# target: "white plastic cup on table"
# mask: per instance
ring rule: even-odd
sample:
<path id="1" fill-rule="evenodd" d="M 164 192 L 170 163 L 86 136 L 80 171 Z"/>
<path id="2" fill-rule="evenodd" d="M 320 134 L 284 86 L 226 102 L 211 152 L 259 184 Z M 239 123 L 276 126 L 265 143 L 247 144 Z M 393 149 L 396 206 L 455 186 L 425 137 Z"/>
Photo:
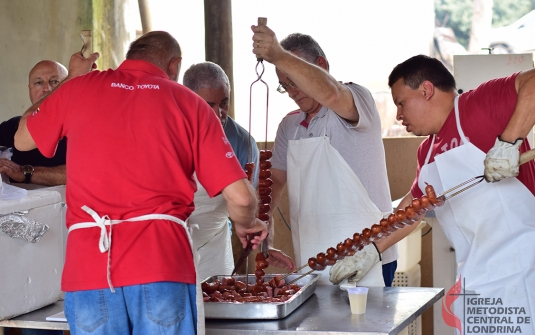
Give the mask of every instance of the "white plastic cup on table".
<path id="1" fill-rule="evenodd" d="M 349 297 L 350 305 L 352 314 L 364 314 L 366 311 L 366 304 L 367 300 L 368 288 L 366 287 L 355 287 L 347 289 Z"/>

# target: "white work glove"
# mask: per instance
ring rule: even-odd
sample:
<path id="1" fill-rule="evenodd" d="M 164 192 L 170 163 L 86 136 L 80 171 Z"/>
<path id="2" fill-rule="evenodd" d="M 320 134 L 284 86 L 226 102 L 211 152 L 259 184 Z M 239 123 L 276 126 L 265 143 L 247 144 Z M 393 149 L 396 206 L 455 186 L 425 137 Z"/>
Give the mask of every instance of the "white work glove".
<path id="1" fill-rule="evenodd" d="M 520 157 L 519 148 L 523 141 L 522 139 L 518 139 L 513 143 L 503 141 L 498 137 L 493 148 L 487 153 L 484 163 L 485 166 L 484 175 L 487 182 L 497 182 L 504 178 L 514 177 L 518 175 L 519 171 L 519 163 Z"/>
<path id="2" fill-rule="evenodd" d="M 341 260 L 337 261 L 335 265 L 330 270 L 330 280 L 334 285 L 338 284 L 347 278 L 349 282 L 358 282 L 369 272 L 372 267 L 378 263 L 381 259 L 379 251 L 373 243 L 371 243 L 356 253 L 352 256 L 348 256 Z"/>

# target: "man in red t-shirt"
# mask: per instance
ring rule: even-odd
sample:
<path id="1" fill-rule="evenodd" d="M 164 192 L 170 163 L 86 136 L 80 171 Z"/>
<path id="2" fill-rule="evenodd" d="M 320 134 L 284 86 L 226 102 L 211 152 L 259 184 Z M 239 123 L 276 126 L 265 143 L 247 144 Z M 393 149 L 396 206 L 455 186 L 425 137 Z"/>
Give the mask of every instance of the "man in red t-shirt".
<path id="1" fill-rule="evenodd" d="M 535 69 L 488 81 L 471 91 L 458 95 L 453 75 L 436 59 L 419 54 L 396 66 L 389 77 L 393 100 L 397 108 L 397 117 L 410 133 L 420 136 L 430 136 L 419 146 L 417 175 L 411 189 L 397 208 L 403 209 L 408 216 L 401 221 L 405 226 L 376 243 L 381 251 L 406 236 L 416 227 L 426 211 L 416 208 L 426 202 L 425 193 L 432 205 L 426 210 L 433 208 L 438 222 L 455 251 L 458 273 L 463 290 L 478 295 L 478 299 L 500 299 L 501 304 L 525 309 L 526 315 L 535 315 L 535 297 L 531 294 L 535 285 L 535 176 L 535 163 L 531 161 L 519 167 L 519 155 L 531 148 L 526 137 L 535 124 Z M 436 201 L 427 184 L 432 185 L 437 196 L 479 174 L 482 182 L 453 197 Z M 463 316 L 463 298 L 453 304 L 454 299 L 448 298 L 449 303 L 443 306 L 462 320 L 466 320 Z M 535 334 L 534 325 L 520 325 L 523 334 Z M 417 215 L 412 221 L 408 219 L 412 211 Z"/>
<path id="2" fill-rule="evenodd" d="M 219 120 L 203 99 L 177 83 L 181 62 L 181 50 L 176 40 L 166 32 L 150 32 L 132 43 L 123 63 L 115 70 L 89 72 L 98 57 L 96 53 L 85 59 L 78 53 L 72 56 L 67 79 L 38 108 L 34 105 L 23 115 L 15 139 L 18 150 L 29 150 L 36 147 L 46 156 L 53 156 L 60 138 L 67 137 L 69 142 L 67 157 L 67 224 L 69 235 L 61 288 L 66 291 L 65 310 L 71 329 L 101 333 L 130 333 L 161 334 L 190 333 L 195 332 L 197 317 L 195 286 L 196 274 L 190 236 L 184 222 L 194 209 L 193 197 L 196 187 L 193 172 L 212 198 L 222 192 L 228 204 L 229 215 L 236 225 L 236 232 L 245 246 L 247 233 L 263 232 L 252 240 L 256 247 L 267 234 L 265 223 L 255 219 L 256 200 L 254 192 L 225 137 Z"/>

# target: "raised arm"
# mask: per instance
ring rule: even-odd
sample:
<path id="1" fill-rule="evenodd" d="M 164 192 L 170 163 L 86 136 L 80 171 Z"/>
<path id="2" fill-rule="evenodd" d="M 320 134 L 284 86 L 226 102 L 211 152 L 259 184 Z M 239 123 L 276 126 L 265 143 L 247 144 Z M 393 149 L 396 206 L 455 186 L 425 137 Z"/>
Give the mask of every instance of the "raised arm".
<path id="1" fill-rule="evenodd" d="M 517 139 L 526 137 L 535 124 L 535 113 L 533 109 L 535 105 L 535 68 L 518 74 L 515 81 L 515 87 L 518 94 L 516 106 L 513 114 L 509 122 L 501 136 L 501 140 L 513 143 Z"/>
<path id="2" fill-rule="evenodd" d="M 519 149 L 523 140 L 528 134 L 535 124 L 535 114 L 532 107 L 535 103 L 535 69 L 530 70 L 519 73 L 515 79 L 515 87 L 518 94 L 516 105 L 512 116 L 502 134 L 496 139 L 495 144 L 487 153 L 484 163 L 485 165 L 484 174 L 487 182 L 497 182 L 504 178 L 508 178 L 517 176 L 519 172 L 520 154 Z"/>
<path id="3" fill-rule="evenodd" d="M 252 26 L 254 46 L 253 52 L 274 65 L 290 79 L 302 92 L 311 97 L 322 105 L 333 110 L 341 117 L 353 123 L 359 122 L 359 115 L 354 102 L 352 94 L 349 89 L 339 82 L 328 73 L 328 65 L 327 60 L 323 57 L 318 57 L 315 64 L 311 64 L 300 58 L 298 54 L 296 55 L 284 50 L 278 41 L 274 32 L 266 26 Z"/>

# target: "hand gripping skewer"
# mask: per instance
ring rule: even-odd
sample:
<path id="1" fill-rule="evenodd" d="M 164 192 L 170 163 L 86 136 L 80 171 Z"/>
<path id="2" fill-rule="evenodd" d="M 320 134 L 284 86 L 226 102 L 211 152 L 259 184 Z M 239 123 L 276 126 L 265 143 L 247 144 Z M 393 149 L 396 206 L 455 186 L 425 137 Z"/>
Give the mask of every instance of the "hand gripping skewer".
<path id="1" fill-rule="evenodd" d="M 484 180 L 484 175 L 480 175 L 470 179 L 454 187 L 453 187 L 439 195 L 437 195 L 437 198 L 442 198 L 442 200 L 446 200 L 451 198 L 467 190 L 480 183 Z M 535 158 L 535 149 L 532 149 L 521 154 L 519 160 L 519 166 Z M 448 195 L 448 193 L 455 191 L 454 193 Z M 466 186 L 461 189 L 457 190 L 459 188 L 463 186 Z"/>
<path id="2" fill-rule="evenodd" d="M 90 30 L 82 30 L 80 36 L 83 42 L 83 46 L 82 47 L 81 52 L 84 58 L 86 58 L 90 56 L 92 52 L 92 31 Z"/>

